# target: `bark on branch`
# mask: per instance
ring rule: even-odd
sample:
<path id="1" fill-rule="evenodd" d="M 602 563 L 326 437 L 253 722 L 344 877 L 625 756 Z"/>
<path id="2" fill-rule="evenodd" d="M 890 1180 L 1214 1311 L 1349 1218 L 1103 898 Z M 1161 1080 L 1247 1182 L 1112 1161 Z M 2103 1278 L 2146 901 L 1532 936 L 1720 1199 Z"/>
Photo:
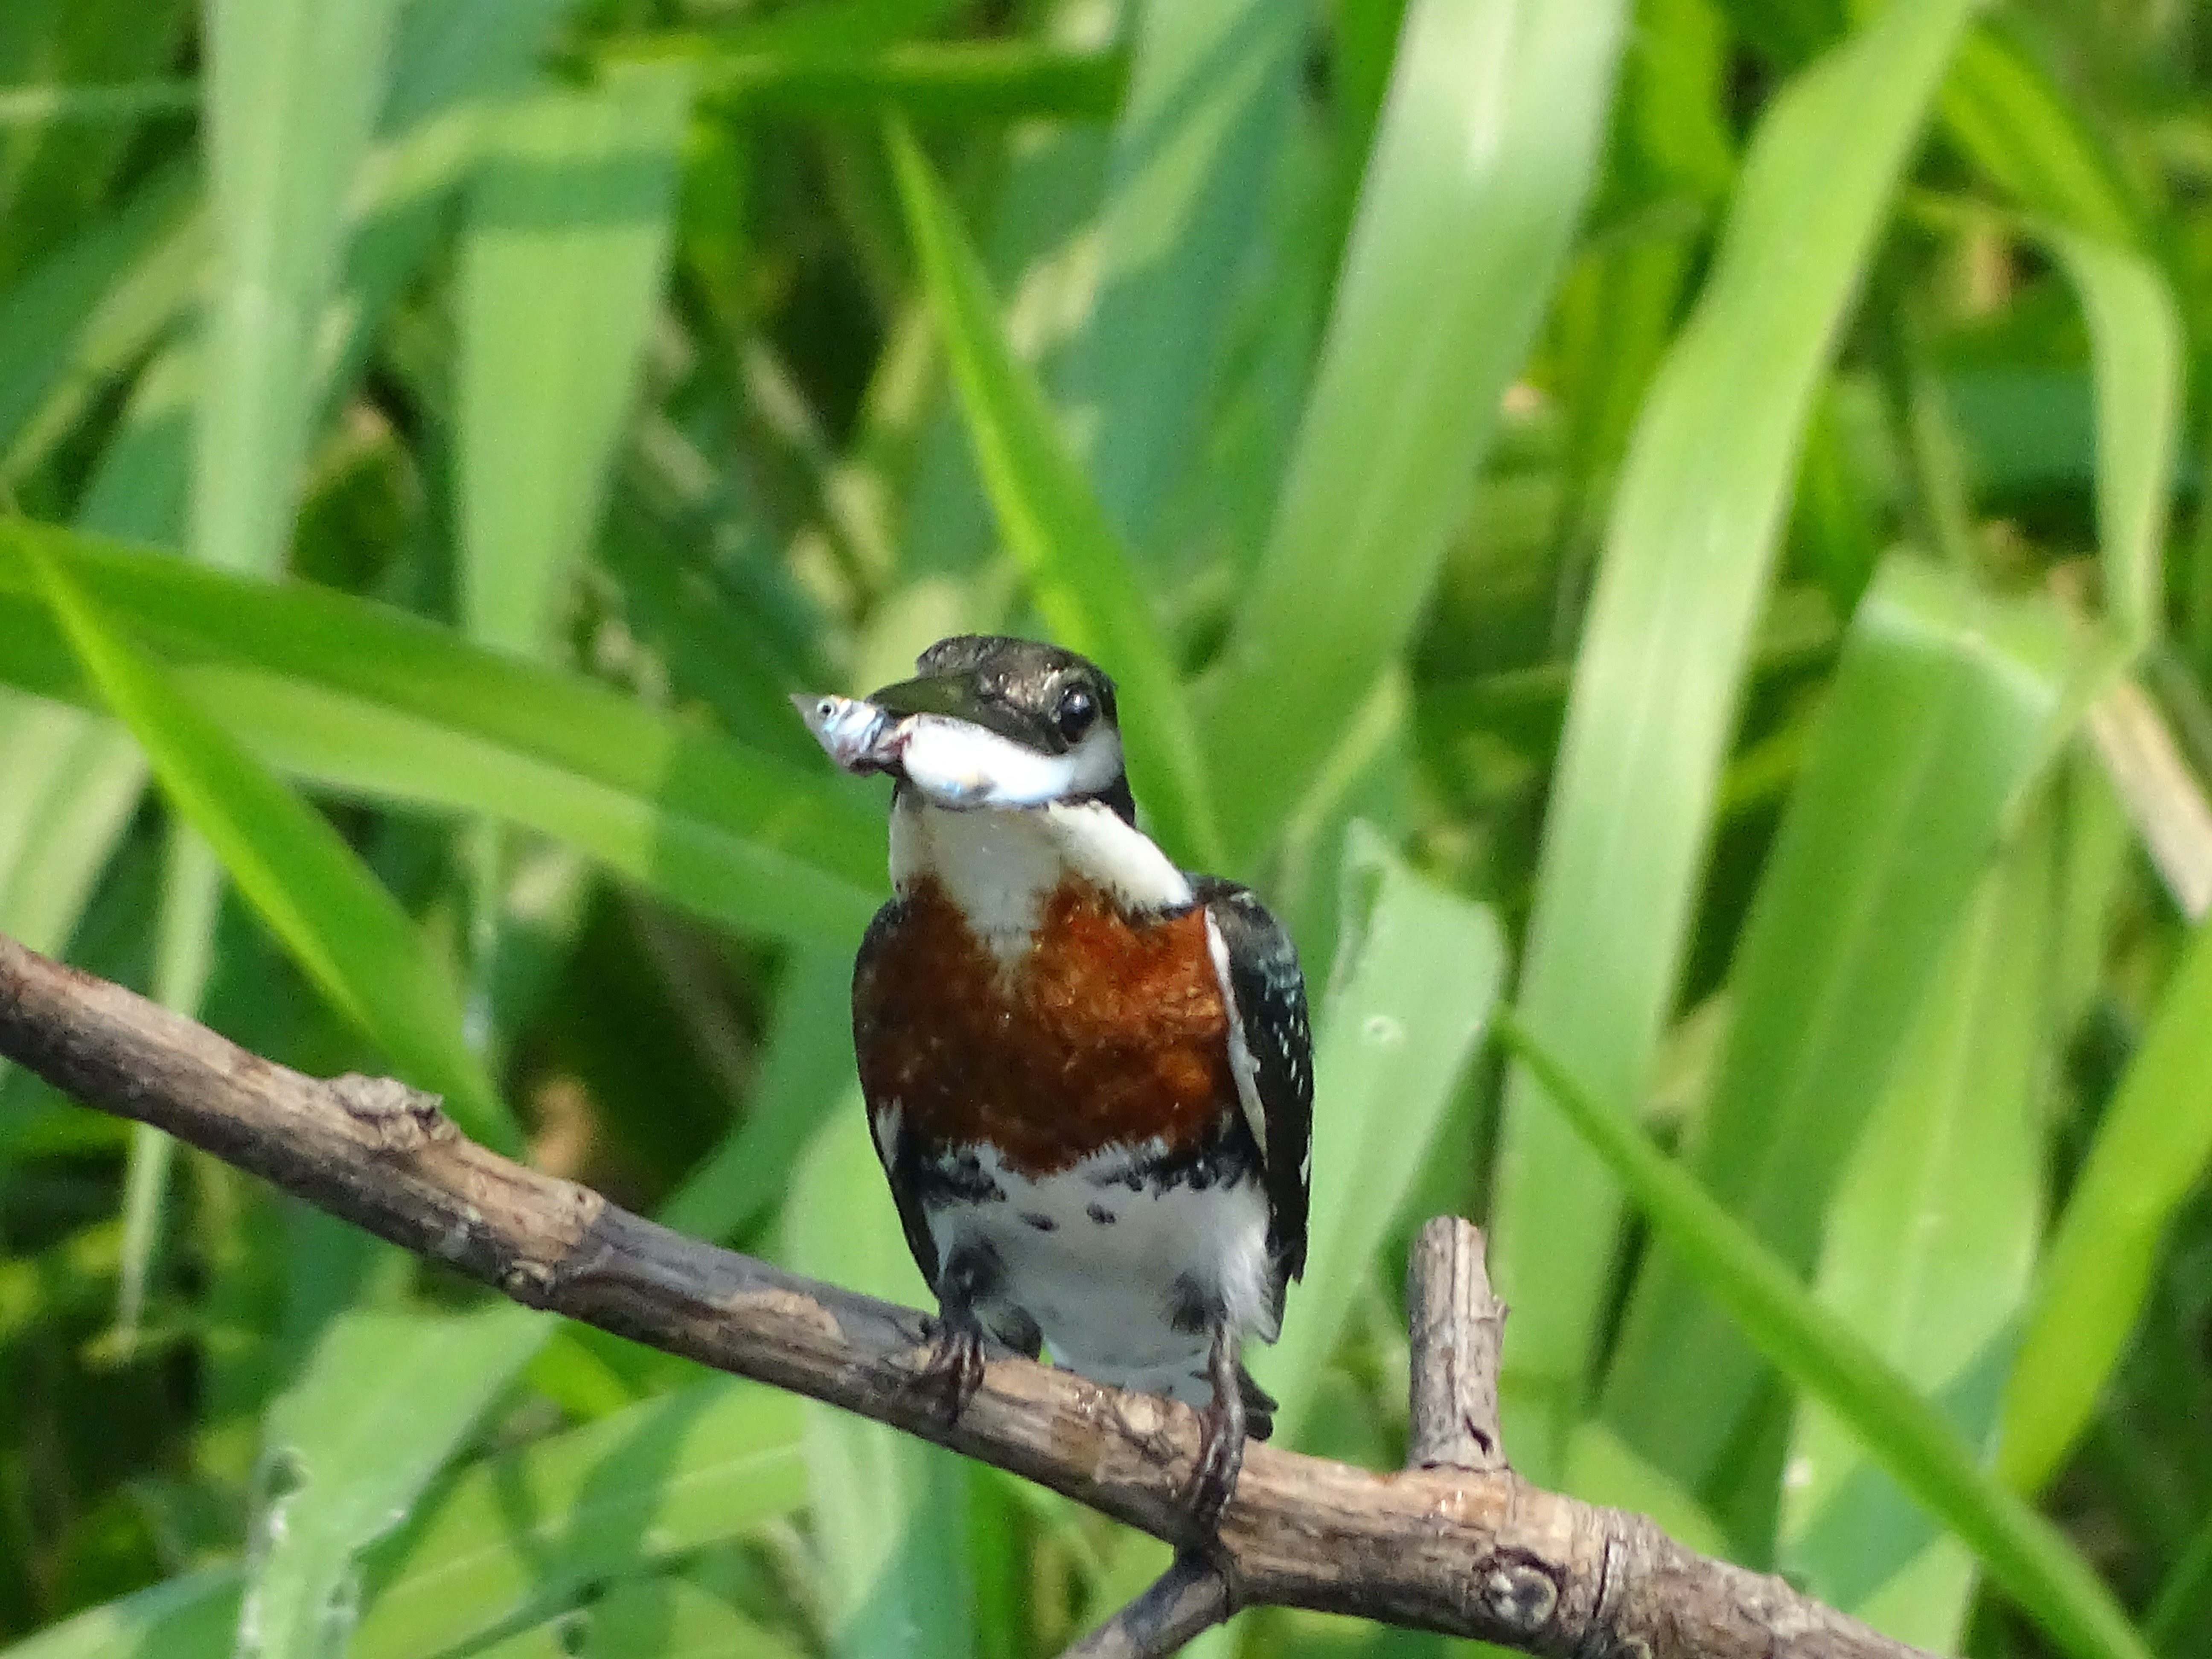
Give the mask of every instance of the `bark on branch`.
<path id="1" fill-rule="evenodd" d="M 950 1427 L 910 1384 L 927 1351 L 922 1315 L 805 1279 L 671 1231 L 582 1188 L 504 1159 L 461 1136 L 431 1098 L 386 1079 L 314 1079 L 266 1060 L 136 995 L 0 938 L 0 1051 L 92 1107 L 158 1127 L 411 1251 L 435 1258 L 521 1302 L 855 1412 L 1020 1474 L 1164 1539 L 1189 1544 L 1179 1498 L 1200 1441 L 1194 1412 L 1021 1359 L 994 1359 L 970 1407 Z M 1417 1265 L 1417 1449 L 1440 1466 L 1378 1474 L 1255 1444 L 1218 1545 L 1240 1603 L 1300 1606 L 1474 1637 L 1537 1654 L 1591 1659 L 1910 1659 L 1916 1653 L 1802 1595 L 1782 1581 L 1695 1554 L 1640 1517 L 1528 1486 L 1502 1463 L 1494 1417 L 1497 1320 L 1473 1231 L 1447 1224 L 1425 1241 Z M 1226 1613 L 1228 1590 L 1196 1552 L 1091 1639 L 1093 1652 L 1158 1654 Z"/>

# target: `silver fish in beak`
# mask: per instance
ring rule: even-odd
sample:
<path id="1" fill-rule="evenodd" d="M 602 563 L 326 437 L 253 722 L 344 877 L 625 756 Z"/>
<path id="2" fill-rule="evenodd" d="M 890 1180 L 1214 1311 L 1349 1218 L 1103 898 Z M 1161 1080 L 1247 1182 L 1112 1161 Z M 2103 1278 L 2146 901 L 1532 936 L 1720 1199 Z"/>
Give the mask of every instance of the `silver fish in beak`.
<path id="1" fill-rule="evenodd" d="M 896 760 L 897 746 L 894 740 L 900 721 L 888 711 L 866 700 L 830 694 L 793 694 L 792 701 L 811 734 L 839 768 L 857 774 L 888 769 Z"/>
<path id="2" fill-rule="evenodd" d="M 1106 731 L 1073 753 L 1050 755 L 1038 752 L 969 719 L 932 710 L 902 712 L 870 700 L 829 694 L 799 694 L 792 701 L 817 742 L 839 768 L 857 775 L 887 771 L 911 786 L 933 804 L 950 811 L 1039 806 L 1069 795 L 1120 769 L 1119 738 Z"/>

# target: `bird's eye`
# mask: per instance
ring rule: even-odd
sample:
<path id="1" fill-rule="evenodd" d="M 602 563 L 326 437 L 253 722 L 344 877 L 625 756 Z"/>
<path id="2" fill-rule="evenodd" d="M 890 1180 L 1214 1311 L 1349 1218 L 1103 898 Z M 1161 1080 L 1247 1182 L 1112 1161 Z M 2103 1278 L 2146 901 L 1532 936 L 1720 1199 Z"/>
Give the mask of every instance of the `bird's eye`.
<path id="1" fill-rule="evenodd" d="M 1072 742 L 1079 738 L 1091 727 L 1097 714 L 1097 704 L 1091 693 L 1079 686 L 1069 690 L 1060 697 L 1054 715 L 1054 725 L 1062 736 Z"/>

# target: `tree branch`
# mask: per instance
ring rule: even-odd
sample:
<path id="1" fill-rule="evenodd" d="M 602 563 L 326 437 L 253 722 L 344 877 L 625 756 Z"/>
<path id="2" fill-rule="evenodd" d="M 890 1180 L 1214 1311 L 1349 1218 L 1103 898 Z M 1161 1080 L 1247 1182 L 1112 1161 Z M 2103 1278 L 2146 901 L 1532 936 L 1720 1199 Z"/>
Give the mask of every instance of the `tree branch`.
<path id="1" fill-rule="evenodd" d="M 1453 1468 L 1494 1474 L 1509 1469 L 1499 1431 L 1498 1389 L 1505 1307 L 1495 1297 L 1487 1277 L 1485 1240 L 1480 1230 L 1458 1217 L 1440 1217 L 1425 1223 L 1414 1243 L 1408 1270 L 1408 1314 L 1411 1353 L 1409 1468 Z"/>
<path id="2" fill-rule="evenodd" d="M 522 1302 L 845 1408 L 1023 1475 L 1160 1538 L 1194 1545 L 1180 1497 L 1200 1442 L 1195 1413 L 1152 1396 L 1119 1392 L 1028 1360 L 999 1358 L 957 1425 L 946 1425 L 913 1383 L 926 1352 L 924 1317 L 702 1243 L 611 1205 L 593 1192 L 506 1160 L 461 1136 L 431 1098 L 386 1079 L 317 1080 L 266 1060 L 140 997 L 0 939 L 0 1051 L 92 1106 L 158 1127 L 411 1251 L 434 1258 Z M 1766 1577 L 1694 1554 L 1638 1517 L 1529 1487 L 1507 1469 L 1413 1468 L 1383 1475 L 1255 1444 L 1218 1539 L 1242 1602 L 1305 1607 L 1472 1637 L 1539 1654 L 1631 1659 L 1910 1659 L 1915 1654 Z M 1190 1634 L 1226 1589 L 1196 1570 L 1172 1573 L 1094 1638 L 1097 1653 L 1158 1653 L 1156 1632 Z"/>
<path id="3" fill-rule="evenodd" d="M 1065 1651 L 1061 1659 L 1158 1659 L 1173 1653 L 1210 1626 L 1225 1620 L 1235 1609 L 1225 1576 L 1202 1550 L 1181 1551 L 1170 1568 L 1152 1585 L 1091 1634 Z"/>

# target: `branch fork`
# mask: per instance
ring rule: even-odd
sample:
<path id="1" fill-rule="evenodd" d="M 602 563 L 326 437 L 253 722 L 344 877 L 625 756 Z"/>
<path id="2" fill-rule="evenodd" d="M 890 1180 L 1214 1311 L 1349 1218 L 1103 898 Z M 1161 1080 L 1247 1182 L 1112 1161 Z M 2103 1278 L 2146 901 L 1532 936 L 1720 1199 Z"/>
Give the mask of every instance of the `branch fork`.
<path id="1" fill-rule="evenodd" d="M 926 1317 L 690 1238 L 616 1206 L 588 1189 L 505 1159 L 464 1137 L 428 1097 L 385 1078 L 313 1079 L 240 1048 L 206 1028 L 0 936 L 0 1051 L 95 1109 L 155 1126 L 413 1252 L 435 1259 L 521 1302 L 849 1410 L 1012 1471 L 1170 1542 L 1188 1543 L 1182 1492 L 1202 1441 L 1196 1412 L 1016 1358 L 993 1358 L 974 1400 L 950 1425 L 908 1382 L 927 1346 Z M 1095 1656 L 1164 1655 L 1228 1614 L 1235 1600 L 1352 1614 L 1574 1659 L 1916 1659 L 1917 1654 L 1768 1577 L 1695 1554 L 1639 1517 L 1528 1486 L 1507 1467 L 1497 1425 L 1497 1375 L 1504 1316 L 1484 1273 L 1480 1233 L 1446 1218 L 1425 1227 L 1413 1255 L 1412 1445 L 1407 1468 L 1384 1475 L 1256 1443 L 1209 1548 L 1185 1551 L 1165 1576 L 1073 1651 Z"/>

